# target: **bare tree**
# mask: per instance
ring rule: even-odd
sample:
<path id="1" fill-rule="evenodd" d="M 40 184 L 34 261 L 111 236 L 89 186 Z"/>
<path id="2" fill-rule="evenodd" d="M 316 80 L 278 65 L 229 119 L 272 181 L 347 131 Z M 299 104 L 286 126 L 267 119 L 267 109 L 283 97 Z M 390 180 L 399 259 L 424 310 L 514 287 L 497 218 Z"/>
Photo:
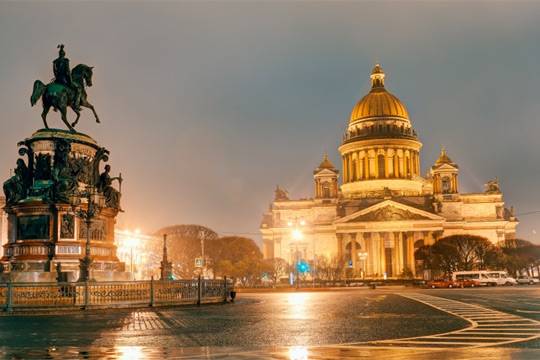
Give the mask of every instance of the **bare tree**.
<path id="1" fill-rule="evenodd" d="M 206 227 L 199 225 L 188 224 L 190 225 L 176 225 L 160 229 L 156 234 L 160 237 L 166 233 L 168 237 L 168 252 L 170 260 L 173 264 L 173 272 L 177 278 L 192 278 L 195 274 L 195 258 L 202 256 L 202 243 L 207 244 L 211 241 L 218 238 L 217 233 Z"/>
<path id="2" fill-rule="evenodd" d="M 273 287 L 275 287 L 282 277 L 287 275 L 289 266 L 286 260 L 285 260 L 281 258 L 274 258 L 268 260 L 270 266 L 269 267 L 269 276 L 272 281 Z"/>

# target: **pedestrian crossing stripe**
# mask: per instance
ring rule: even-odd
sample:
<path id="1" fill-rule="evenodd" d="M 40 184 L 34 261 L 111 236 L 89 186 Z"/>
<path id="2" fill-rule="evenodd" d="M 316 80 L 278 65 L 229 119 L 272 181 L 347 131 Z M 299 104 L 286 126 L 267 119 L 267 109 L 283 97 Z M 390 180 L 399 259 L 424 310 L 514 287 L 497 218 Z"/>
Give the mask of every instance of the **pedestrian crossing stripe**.
<path id="1" fill-rule="evenodd" d="M 413 346 L 426 349 L 432 347 L 441 349 L 440 345 L 446 345 L 453 349 L 458 348 L 473 348 L 499 346 L 519 342 L 529 341 L 540 338 L 540 322 L 535 320 L 483 307 L 479 305 L 464 303 L 459 301 L 418 293 L 408 293 L 399 295 L 424 304 L 452 315 L 462 318 L 470 323 L 469 327 L 462 329 L 444 333 L 431 335 L 397 339 L 373 341 L 365 343 L 357 343 L 358 346 L 381 347 L 387 346 L 409 348 Z"/>

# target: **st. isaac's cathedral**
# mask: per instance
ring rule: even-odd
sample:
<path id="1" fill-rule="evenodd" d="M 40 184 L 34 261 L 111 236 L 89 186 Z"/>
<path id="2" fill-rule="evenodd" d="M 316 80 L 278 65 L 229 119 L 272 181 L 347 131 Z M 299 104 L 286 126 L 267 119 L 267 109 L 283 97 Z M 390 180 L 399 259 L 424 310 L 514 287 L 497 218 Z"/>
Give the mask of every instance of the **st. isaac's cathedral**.
<path id="1" fill-rule="evenodd" d="M 339 148 L 342 160 L 342 181 L 339 185 L 339 172 L 326 156 L 314 171 L 314 193 L 311 199 L 290 199 L 286 191 L 278 187 L 268 212 L 264 214 L 260 229 L 263 240 L 264 258 L 282 258 L 292 263 L 300 259 L 311 260 L 319 256 L 342 259 L 357 273 L 370 278 L 397 277 L 405 271 L 412 271 L 415 276 L 420 276 L 414 256 L 415 250 L 425 244 L 432 244 L 442 237 L 457 234 L 481 235 L 494 243 L 514 237 L 518 222 L 512 208 L 506 208 L 497 180 L 488 181 L 483 193 L 459 193 L 459 168 L 443 148 L 426 177 L 421 177 L 420 152 L 422 145 L 413 127 L 405 105 L 385 88 L 385 74 L 378 63 L 371 73 L 371 90 L 354 106 L 342 144 Z"/>

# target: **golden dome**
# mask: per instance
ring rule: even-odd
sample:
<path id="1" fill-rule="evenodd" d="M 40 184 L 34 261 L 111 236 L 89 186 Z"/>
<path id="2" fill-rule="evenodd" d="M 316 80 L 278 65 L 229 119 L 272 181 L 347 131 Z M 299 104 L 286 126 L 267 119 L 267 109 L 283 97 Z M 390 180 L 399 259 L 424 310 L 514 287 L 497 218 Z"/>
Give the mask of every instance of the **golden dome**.
<path id="1" fill-rule="evenodd" d="M 328 155 L 325 153 L 323 157 L 323 159 L 321 163 L 319 164 L 318 169 L 335 169 L 335 167 L 332 163 L 328 158 Z"/>
<path id="2" fill-rule="evenodd" d="M 436 168 L 444 164 L 448 164 L 452 166 L 457 168 L 458 166 L 451 160 L 447 154 L 446 150 L 443 146 L 441 149 L 441 151 L 439 157 L 436 161 L 433 167 L 434 168 Z"/>
<path id="3" fill-rule="evenodd" d="M 385 75 L 380 65 L 376 63 L 371 75 L 372 87 L 371 91 L 358 102 L 353 109 L 351 114 L 350 121 L 351 123 L 361 119 L 378 118 L 390 118 L 397 117 L 407 121 L 409 121 L 409 116 L 405 105 L 396 97 L 387 91 L 384 86 L 384 81 Z"/>

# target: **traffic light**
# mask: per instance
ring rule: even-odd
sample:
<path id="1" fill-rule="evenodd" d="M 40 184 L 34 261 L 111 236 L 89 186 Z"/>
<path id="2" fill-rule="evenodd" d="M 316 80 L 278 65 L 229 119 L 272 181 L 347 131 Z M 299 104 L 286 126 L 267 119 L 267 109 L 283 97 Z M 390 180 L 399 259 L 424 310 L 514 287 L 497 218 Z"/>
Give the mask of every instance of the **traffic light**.
<path id="1" fill-rule="evenodd" d="M 305 273 L 310 272 L 310 267 L 308 263 L 304 261 L 299 261 L 297 265 L 297 271 L 300 273 Z"/>

